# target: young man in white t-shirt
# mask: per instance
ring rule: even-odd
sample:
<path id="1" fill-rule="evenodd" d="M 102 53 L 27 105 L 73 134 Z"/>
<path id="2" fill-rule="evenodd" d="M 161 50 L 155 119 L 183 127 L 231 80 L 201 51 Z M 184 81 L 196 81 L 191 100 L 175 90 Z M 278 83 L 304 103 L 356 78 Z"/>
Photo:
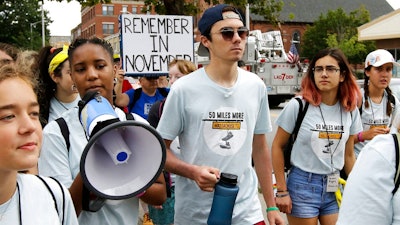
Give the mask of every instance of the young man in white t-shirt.
<path id="1" fill-rule="evenodd" d="M 239 191 L 234 208 L 232 224 L 265 224 L 258 196 L 258 181 L 262 190 L 263 196 L 268 208 L 268 216 L 269 224 L 284 224 L 275 205 L 272 187 L 272 168 L 270 154 L 266 141 L 266 133 L 272 130 L 271 126 L 266 87 L 257 75 L 238 68 L 237 61 L 242 58 L 248 33 L 242 16 L 235 7 L 227 5 L 217 5 L 206 10 L 199 22 L 198 27 L 202 35 L 200 48 L 208 48 L 211 60 L 209 65 L 179 79 L 172 88 L 168 96 L 160 122 L 157 129 L 165 140 L 167 148 L 167 156 L 166 169 L 178 175 L 176 180 L 175 225 L 192 224 L 206 224 L 213 198 L 213 191 L 221 172 L 234 174 L 238 176 Z M 170 149 L 171 142 L 179 135 L 181 155 L 179 159 Z M 254 157 L 255 172 L 251 165 L 251 157 Z"/>

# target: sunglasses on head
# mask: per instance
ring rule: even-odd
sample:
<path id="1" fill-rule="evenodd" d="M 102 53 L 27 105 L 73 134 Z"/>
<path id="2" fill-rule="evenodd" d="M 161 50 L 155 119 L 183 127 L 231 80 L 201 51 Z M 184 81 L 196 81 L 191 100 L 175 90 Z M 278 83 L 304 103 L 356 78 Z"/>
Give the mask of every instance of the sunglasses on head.
<path id="1" fill-rule="evenodd" d="M 221 34 L 224 40 L 228 41 L 232 40 L 233 37 L 236 31 L 242 40 L 246 39 L 249 35 L 249 31 L 247 27 L 242 27 L 235 29 L 231 27 L 222 27 L 219 32 L 216 32 Z"/>
<path id="2" fill-rule="evenodd" d="M 150 80 L 156 80 L 160 78 L 158 77 L 144 77 L 145 79 Z"/>

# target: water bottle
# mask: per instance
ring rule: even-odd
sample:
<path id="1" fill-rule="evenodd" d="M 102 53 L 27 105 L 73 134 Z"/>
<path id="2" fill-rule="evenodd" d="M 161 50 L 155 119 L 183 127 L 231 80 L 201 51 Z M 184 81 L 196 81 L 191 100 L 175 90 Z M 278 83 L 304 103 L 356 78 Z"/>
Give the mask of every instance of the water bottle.
<path id="1" fill-rule="evenodd" d="M 214 195 L 210 213 L 207 222 L 208 225 L 231 225 L 232 215 L 235 202 L 239 189 L 237 185 L 237 176 L 232 174 L 225 173 L 221 173 L 220 180 L 215 186 Z"/>

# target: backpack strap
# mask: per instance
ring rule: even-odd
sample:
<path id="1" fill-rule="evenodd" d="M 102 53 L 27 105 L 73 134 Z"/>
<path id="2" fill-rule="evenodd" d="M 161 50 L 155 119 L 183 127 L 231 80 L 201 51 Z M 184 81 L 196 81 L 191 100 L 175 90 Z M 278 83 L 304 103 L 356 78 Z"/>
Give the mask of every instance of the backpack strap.
<path id="1" fill-rule="evenodd" d="M 127 111 L 132 112 L 132 110 L 134 106 L 139 99 L 141 95 L 142 91 L 142 88 L 138 88 L 134 90 L 134 92 L 132 104 L 129 105 L 129 110 Z"/>
<path id="2" fill-rule="evenodd" d="M 399 163 L 400 155 L 399 150 L 398 135 L 400 134 L 396 133 L 398 134 L 392 134 L 394 141 L 395 146 L 396 162 L 396 168 L 394 180 L 394 184 L 395 184 L 394 188 L 392 192 L 392 194 L 395 194 L 399 187 L 400 183 L 399 175 L 400 175 Z"/>
<path id="3" fill-rule="evenodd" d="M 37 175 L 35 176 L 38 178 L 42 181 L 45 186 L 51 195 L 54 202 L 55 209 L 58 215 L 60 215 L 60 213 L 57 206 L 57 201 L 55 195 L 53 191 L 50 187 L 49 185 L 41 176 Z M 65 193 L 61 184 L 59 181 L 52 177 L 48 177 L 50 178 L 56 182 L 60 188 L 62 195 L 63 202 L 62 203 L 62 211 L 63 209 L 62 218 L 62 223 L 60 224 L 64 224 L 65 218 L 64 211 L 65 213 Z"/>
<path id="4" fill-rule="evenodd" d="M 164 107 L 166 99 L 165 97 L 164 99 L 160 101 L 158 112 L 158 118 L 160 119 L 163 112 Z"/>
<path id="5" fill-rule="evenodd" d="M 165 88 L 157 88 L 160 93 L 163 97 L 167 97 L 168 93 L 167 89 Z"/>
<path id="6" fill-rule="evenodd" d="M 60 128 L 62 135 L 64 138 L 67 147 L 68 153 L 70 149 L 69 129 L 66 123 L 66 122 L 63 117 L 60 117 L 55 120 L 58 124 Z"/>
<path id="7" fill-rule="evenodd" d="M 133 115 L 131 114 L 133 113 L 125 113 L 126 115 L 126 119 L 129 120 L 135 120 Z"/>
<path id="8" fill-rule="evenodd" d="M 303 102 L 301 98 L 295 97 L 295 98 L 299 104 L 299 109 L 296 121 L 294 130 L 293 131 L 290 135 L 287 146 L 288 145 L 293 146 L 293 145 L 296 140 L 298 132 L 301 126 L 302 122 L 304 118 L 309 105 L 309 101 L 308 103 L 307 100 L 303 109 Z M 285 170 L 287 171 L 290 169 L 291 165 L 290 161 L 291 159 L 291 155 L 292 147 L 288 147 L 290 148 L 285 148 L 284 156 L 284 160 Z"/>
<path id="9" fill-rule="evenodd" d="M 391 95 L 388 94 L 388 98 L 389 102 L 392 103 L 393 110 L 395 107 L 396 103 L 395 96 L 394 98 L 393 94 L 389 94 Z M 359 111 L 361 117 L 362 114 L 362 110 L 363 112 L 362 108 L 364 103 L 364 98 L 362 98 L 362 103 L 360 108 L 359 106 Z"/>
<path id="10" fill-rule="evenodd" d="M 303 104 L 301 99 L 299 98 L 294 98 L 298 101 L 299 105 L 299 109 L 298 116 L 297 118 L 295 127 L 293 131 L 293 143 L 296 140 L 298 132 L 301 126 L 302 122 L 304 118 L 309 105 L 309 101 L 308 103 L 307 100 L 303 109 Z"/>

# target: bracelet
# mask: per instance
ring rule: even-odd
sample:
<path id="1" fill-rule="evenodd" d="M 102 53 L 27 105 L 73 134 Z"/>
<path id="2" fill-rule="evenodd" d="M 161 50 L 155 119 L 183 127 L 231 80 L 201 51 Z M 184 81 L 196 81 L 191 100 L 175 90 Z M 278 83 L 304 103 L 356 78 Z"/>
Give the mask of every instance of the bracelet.
<path id="1" fill-rule="evenodd" d="M 362 137 L 362 132 L 359 132 L 357 136 L 359 142 L 364 142 L 364 139 Z"/>
<path id="2" fill-rule="evenodd" d="M 277 190 L 277 192 L 281 193 L 282 192 L 289 192 L 286 190 Z"/>
<path id="3" fill-rule="evenodd" d="M 279 198 L 285 197 L 290 195 L 289 194 L 289 193 L 288 192 L 284 194 L 278 194 L 277 192 L 276 197 Z"/>
<path id="4" fill-rule="evenodd" d="M 143 196 L 146 192 L 147 191 L 144 191 L 142 192 L 135 196 L 135 197 L 139 198 Z"/>
<path id="5" fill-rule="evenodd" d="M 279 208 L 275 206 L 276 207 L 268 207 L 266 210 L 267 213 L 271 211 L 279 211 Z"/>

